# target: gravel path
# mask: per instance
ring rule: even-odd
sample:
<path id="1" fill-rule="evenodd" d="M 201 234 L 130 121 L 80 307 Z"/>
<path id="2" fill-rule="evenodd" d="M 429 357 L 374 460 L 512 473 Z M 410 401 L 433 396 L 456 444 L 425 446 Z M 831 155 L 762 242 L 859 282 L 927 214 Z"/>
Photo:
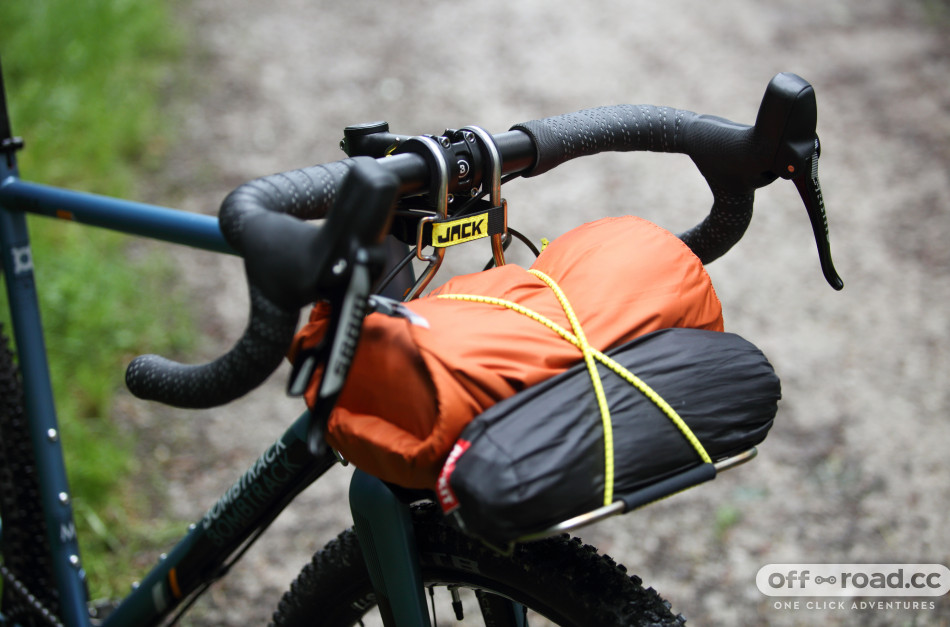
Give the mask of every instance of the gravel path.
<path id="1" fill-rule="evenodd" d="M 791 183 L 777 183 L 757 194 L 757 214 L 746 238 L 732 253 L 709 268 L 725 308 L 726 326 L 762 347 L 783 379 L 784 399 L 774 428 L 756 461 L 704 487 L 591 529 L 584 537 L 644 577 L 696 625 L 949 625 L 950 602 L 939 598 L 931 610 L 808 610 L 779 609 L 755 588 L 755 574 L 765 563 L 950 563 L 950 538 L 944 520 L 950 500 L 950 462 L 944 450 L 950 439 L 950 342 L 947 338 L 950 270 L 950 48 L 946 21 L 934 17 L 946 3 L 879 0 L 678 3 L 596 0 L 584 3 L 484 0 L 477 3 L 276 0 L 268 3 L 191 0 L 181 18 L 193 26 L 201 44 L 181 62 L 199 69 L 192 92 L 173 103 L 186 117 L 182 148 L 169 166 L 160 201 L 194 211 L 213 212 L 228 190 L 250 177 L 340 158 L 336 145 L 347 124 L 387 118 L 395 132 L 416 134 L 476 123 L 496 133 L 517 122 L 603 104 L 644 103 L 676 106 L 751 123 L 770 76 L 790 70 L 813 82 L 818 96 L 822 175 L 836 262 L 847 288 L 835 294 L 820 276 L 808 221 Z M 509 185 L 510 222 L 534 238 L 553 237 L 582 222 L 605 215 L 636 213 L 678 232 L 705 216 L 710 194 L 687 158 L 662 155 L 624 155 L 594 158 L 561 167 L 552 175 Z M 266 388 L 226 410 L 191 413 L 139 409 L 141 425 L 164 434 L 154 453 L 169 466 L 168 496 L 176 514 L 195 519 L 301 409 L 281 395 L 283 377 L 275 376 Z M 265 622 L 282 592 L 311 553 L 350 522 L 345 498 L 348 471 L 337 468 L 286 511 L 268 534 L 187 618 L 189 625 L 245 625 Z M 182 276 L 204 307 L 207 358 L 229 345 L 242 330 L 247 303 L 238 261 L 183 251 Z"/>

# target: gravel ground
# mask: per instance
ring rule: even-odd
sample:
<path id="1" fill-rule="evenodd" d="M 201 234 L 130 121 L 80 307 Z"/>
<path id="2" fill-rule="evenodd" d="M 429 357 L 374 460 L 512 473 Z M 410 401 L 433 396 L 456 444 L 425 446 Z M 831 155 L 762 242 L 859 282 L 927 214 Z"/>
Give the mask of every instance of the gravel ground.
<path id="1" fill-rule="evenodd" d="M 484 0 L 477 3 L 276 0 L 268 3 L 190 0 L 180 18 L 194 27 L 199 43 L 181 64 L 197 75 L 192 90 L 172 103 L 186 118 L 181 148 L 151 200 L 211 213 L 231 187 L 258 175 L 341 158 L 336 145 L 347 124 L 386 118 L 397 133 L 416 134 L 476 123 L 495 133 L 521 121 L 603 104 L 644 103 L 675 106 L 751 123 L 768 80 L 779 71 L 794 71 L 816 86 L 822 147 L 821 171 L 836 263 L 847 287 L 837 294 L 821 278 L 808 221 L 792 184 L 780 182 L 758 193 L 756 218 L 741 245 L 709 269 L 724 305 L 727 328 L 760 345 L 783 378 L 784 398 L 774 427 L 757 460 L 706 486 L 585 531 L 584 537 L 646 579 L 695 625 L 949 625 L 950 603 L 942 597 L 925 609 L 806 609 L 779 608 L 755 588 L 755 572 L 768 563 L 950 563 L 948 456 L 950 401 L 946 306 L 950 299 L 950 180 L 950 51 L 946 3 L 875 0 L 690 3 L 594 0 L 584 3 Z M 597 216 L 636 213 L 677 232 L 702 219 L 711 200 L 704 183 L 686 157 L 643 154 L 602 156 L 563 166 L 551 175 L 508 185 L 510 223 L 535 238 L 550 237 Z M 162 435 L 150 453 L 169 467 L 168 495 L 174 514 L 195 519 L 300 411 L 298 403 L 282 397 L 279 374 L 265 388 L 223 411 L 183 413 L 130 405 L 142 428 Z M 193 609 L 185 625 L 237 625 L 263 623 L 308 555 L 350 523 L 345 494 L 349 471 L 339 468 L 300 497 L 242 562 Z M 243 327 L 247 301 L 238 261 L 182 251 L 182 277 L 195 294 L 208 335 L 201 356 L 211 357 L 235 339 Z"/>

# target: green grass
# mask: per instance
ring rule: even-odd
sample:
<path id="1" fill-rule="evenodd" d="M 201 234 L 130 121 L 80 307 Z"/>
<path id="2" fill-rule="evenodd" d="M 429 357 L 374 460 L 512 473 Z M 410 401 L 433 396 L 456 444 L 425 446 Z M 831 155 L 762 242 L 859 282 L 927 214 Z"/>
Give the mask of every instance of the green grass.
<path id="1" fill-rule="evenodd" d="M 190 344 L 193 329 L 181 295 L 176 293 L 171 262 L 157 251 L 119 235 L 44 218 L 29 219 L 39 295 L 47 337 L 51 369 L 82 550 L 93 596 L 123 596 L 136 573 L 128 569 L 137 551 L 150 544 L 166 540 L 165 524 L 151 520 L 143 473 L 149 472 L 136 463 L 134 434 L 113 417 L 113 400 L 128 360 L 140 351 L 178 353 Z M 18 155 L 21 176 L 31 181 L 135 199 L 136 181 L 146 177 L 166 159 L 173 144 L 172 121 L 163 113 L 162 102 L 176 85 L 171 69 L 185 39 L 171 18 L 172 3 L 123 0 L 1 0 L 0 5 L 0 50 L 14 134 L 25 137 L 26 149 Z"/>

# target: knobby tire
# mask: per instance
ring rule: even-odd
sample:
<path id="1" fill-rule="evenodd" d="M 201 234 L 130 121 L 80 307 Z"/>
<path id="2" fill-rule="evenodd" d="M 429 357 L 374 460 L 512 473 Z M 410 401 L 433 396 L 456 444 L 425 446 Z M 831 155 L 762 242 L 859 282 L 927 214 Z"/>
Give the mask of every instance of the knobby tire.
<path id="1" fill-rule="evenodd" d="M 517 545 L 511 555 L 501 554 L 444 523 L 440 512 L 433 506 L 413 509 L 414 528 L 425 586 L 455 586 L 476 590 L 485 625 L 497 626 L 517 624 L 509 617 L 496 617 L 490 606 L 496 595 L 512 599 L 559 625 L 585 627 L 592 625 L 657 626 L 682 625 L 686 620 L 671 613 L 670 607 L 652 588 L 644 589 L 640 578 L 627 575 L 624 567 L 577 539 L 565 536 Z M 376 605 L 376 601 L 355 532 L 351 529 L 342 533 L 313 556 L 280 602 L 272 623 L 275 627 L 304 626 L 341 627 L 361 624 L 362 616 Z M 449 604 L 437 612 L 443 623 L 456 620 Z"/>

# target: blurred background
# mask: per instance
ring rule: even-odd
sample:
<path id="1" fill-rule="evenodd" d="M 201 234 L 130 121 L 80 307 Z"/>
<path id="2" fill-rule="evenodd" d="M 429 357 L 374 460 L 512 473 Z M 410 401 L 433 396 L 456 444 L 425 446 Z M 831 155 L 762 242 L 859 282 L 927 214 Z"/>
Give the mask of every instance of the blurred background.
<path id="1" fill-rule="evenodd" d="M 755 572 L 769 563 L 950 563 L 945 513 L 950 505 L 948 307 L 950 296 L 950 5 L 941 0 L 800 1 L 691 3 L 599 0 L 583 3 L 483 0 L 477 2 L 276 0 L 271 3 L 177 0 L 147 9 L 119 1 L 0 4 L 0 50 L 17 134 L 27 137 L 20 168 L 24 177 L 212 214 L 231 188 L 252 177 L 341 158 L 337 143 L 348 124 L 385 119 L 398 134 L 434 133 L 474 123 L 497 133 L 518 122 L 605 104 L 663 104 L 751 124 L 770 77 L 791 71 L 812 82 L 818 98 L 822 177 L 834 257 L 846 289 L 836 293 L 823 281 L 807 216 L 792 183 L 780 181 L 757 193 L 756 215 L 743 242 L 708 268 L 724 307 L 726 327 L 763 348 L 782 378 L 784 400 L 758 459 L 700 488 L 584 531 L 582 536 L 641 576 L 694 625 L 949 625 L 950 602 L 941 597 L 925 610 L 790 610 L 778 608 L 755 588 Z M 135 352 L 169 352 L 194 361 L 214 357 L 238 337 L 246 320 L 246 295 L 240 262 L 178 248 L 150 246 L 38 224 L 58 251 L 64 244 L 92 247 L 36 267 L 60 287 L 42 297 L 54 349 L 63 351 L 66 417 L 86 450 L 133 451 L 115 467 L 101 468 L 102 453 L 74 462 L 71 481 L 85 485 L 77 510 L 89 532 L 84 554 L 100 556 L 96 593 L 118 595 L 299 414 L 301 406 L 282 396 L 282 372 L 264 389 L 224 410 L 179 412 L 135 402 L 121 391 L 122 367 Z M 508 184 L 509 222 L 537 241 L 605 215 L 637 214 L 679 233 L 707 213 L 712 197 L 688 158 L 676 155 L 606 154 L 561 166 L 549 175 Z M 310 554 L 350 523 L 345 494 L 349 471 L 338 467 L 297 501 L 243 560 L 190 614 L 185 625 L 263 623 Z M 117 344 L 85 379 L 72 372 L 91 336 Z M 451 271 L 474 271 L 489 252 L 448 252 Z M 129 284 L 119 302 L 105 300 L 106 285 Z M 132 268 L 127 278 L 99 277 L 103 266 Z M 95 329 L 76 328 L 84 320 L 102 320 Z M 142 308 L 154 318 L 131 322 Z M 103 381 L 100 373 L 111 367 L 117 378 Z M 106 247 L 115 261 L 101 263 Z"/>

